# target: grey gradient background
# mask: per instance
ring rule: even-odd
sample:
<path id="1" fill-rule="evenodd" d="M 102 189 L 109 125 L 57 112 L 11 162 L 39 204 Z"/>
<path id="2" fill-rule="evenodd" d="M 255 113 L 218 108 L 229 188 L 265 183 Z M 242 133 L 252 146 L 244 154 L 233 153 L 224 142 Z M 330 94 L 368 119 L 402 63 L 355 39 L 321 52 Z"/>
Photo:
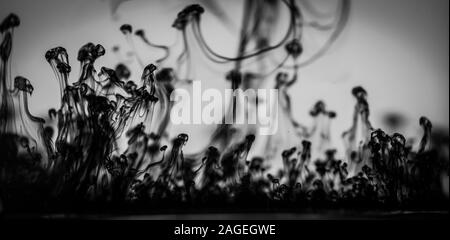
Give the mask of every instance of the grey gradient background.
<path id="1" fill-rule="evenodd" d="M 449 121 L 449 2 L 444 0 L 356 0 L 352 3 L 350 20 L 342 35 L 330 51 L 316 63 L 300 70 L 301 80 L 290 91 L 293 100 L 295 117 L 306 124 L 312 124 L 307 110 L 319 99 L 325 100 L 329 107 L 337 112 L 338 116 L 333 125 L 333 138 L 338 138 L 343 131 L 350 127 L 354 101 L 350 93 L 352 86 L 361 85 L 368 90 L 372 124 L 376 127 L 384 127 L 383 116 L 387 113 L 394 112 L 406 116 L 406 122 L 399 131 L 410 137 L 419 136 L 418 118 L 423 115 L 429 117 L 434 124 L 448 130 Z M 135 0 L 124 2 L 118 10 L 118 18 L 111 17 L 109 0 L 0 0 L 0 18 L 5 17 L 10 11 L 18 14 L 21 19 L 21 26 L 15 32 L 12 72 L 13 76 L 22 75 L 30 79 L 35 88 L 30 105 L 31 111 L 36 115 L 44 115 L 49 107 L 59 107 L 59 86 L 44 57 L 45 51 L 55 46 L 64 46 L 69 52 L 73 69 L 71 76 L 72 82 L 76 79 L 79 69 L 76 59 L 76 54 L 79 47 L 89 41 L 102 44 L 109 50 L 115 43 L 126 47 L 126 41 L 118 29 L 121 24 L 130 23 L 138 28 L 145 28 L 155 43 L 172 42 L 176 32 L 170 26 L 178 11 L 185 5 L 194 1 L 172 0 L 153 0 L 149 1 Z M 212 43 L 223 50 L 235 48 L 235 44 L 230 38 L 232 34 L 224 27 L 210 27 L 220 25 L 211 14 L 206 13 L 205 34 Z M 241 0 L 220 1 L 231 18 L 239 23 Z M 119 59 L 110 51 L 96 65 L 114 67 Z M 227 86 L 221 78 L 216 85 L 220 88 Z"/>

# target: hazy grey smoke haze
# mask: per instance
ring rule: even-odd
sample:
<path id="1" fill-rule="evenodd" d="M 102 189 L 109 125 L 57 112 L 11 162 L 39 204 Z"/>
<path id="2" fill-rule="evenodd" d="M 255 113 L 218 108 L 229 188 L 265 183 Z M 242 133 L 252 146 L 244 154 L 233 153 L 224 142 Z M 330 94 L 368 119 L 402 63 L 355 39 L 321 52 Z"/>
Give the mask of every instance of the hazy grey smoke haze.
<path id="1" fill-rule="evenodd" d="M 357 0 L 352 2 L 351 16 L 348 25 L 336 43 L 326 55 L 314 64 L 300 70 L 300 80 L 290 91 L 293 103 L 295 117 L 305 123 L 311 122 L 308 111 L 317 100 L 322 99 L 326 102 L 329 108 L 336 111 L 338 115 L 332 127 L 335 140 L 350 126 L 354 102 L 350 93 L 352 86 L 361 85 L 368 91 L 372 122 L 375 127 L 383 127 L 383 117 L 385 113 L 394 112 L 404 115 L 407 121 L 401 131 L 411 137 L 419 132 L 418 120 L 421 115 L 427 116 L 436 126 L 449 127 L 449 17 L 447 0 Z M 18 14 L 21 19 L 21 25 L 15 32 L 12 71 L 13 76 L 22 75 L 30 79 L 35 88 L 30 105 L 32 112 L 36 115 L 44 115 L 49 107 L 59 107 L 59 86 L 44 56 L 46 50 L 58 46 L 63 46 L 68 50 L 73 70 L 71 75 L 72 81 L 76 78 L 79 68 L 76 62 L 76 54 L 79 47 L 88 42 L 100 43 L 108 50 L 117 44 L 127 49 L 127 44 L 118 27 L 124 23 L 129 23 L 138 28 L 144 28 L 153 42 L 162 43 L 174 42 L 175 30 L 170 27 L 178 11 L 191 2 L 178 0 L 166 1 L 161 0 L 145 1 L 134 0 L 125 2 L 119 7 L 116 19 L 111 16 L 109 1 L 93 0 L 74 1 L 66 0 L 0 0 L 0 18 L 4 17 L 11 12 Z M 206 38 L 221 51 L 231 50 L 230 55 L 235 54 L 237 36 L 210 14 L 206 11 L 204 25 Z M 239 24 L 241 15 L 242 0 L 231 1 L 220 1 L 229 17 Z M 106 55 L 97 61 L 97 66 L 115 66 L 119 59 L 109 50 Z M 220 75 L 212 85 L 223 89 L 227 84 Z M 136 66 L 132 70 L 140 74 L 141 70 Z M 317 1 L 324 4 L 328 1 Z"/>

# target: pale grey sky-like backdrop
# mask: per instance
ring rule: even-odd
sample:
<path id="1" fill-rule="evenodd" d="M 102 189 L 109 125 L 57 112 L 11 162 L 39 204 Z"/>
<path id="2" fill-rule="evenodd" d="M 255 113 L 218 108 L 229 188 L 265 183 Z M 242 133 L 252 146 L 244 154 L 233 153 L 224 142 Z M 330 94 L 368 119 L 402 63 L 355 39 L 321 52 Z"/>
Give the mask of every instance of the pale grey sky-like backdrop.
<path id="1" fill-rule="evenodd" d="M 352 4 L 351 15 L 346 29 L 329 52 L 314 64 L 300 70 L 301 79 L 290 91 L 295 109 L 294 113 L 296 118 L 305 123 L 312 123 L 307 111 L 317 100 L 322 99 L 339 114 L 333 125 L 333 134 L 336 138 L 350 126 L 354 102 L 350 93 L 352 86 L 361 85 L 368 91 L 372 122 L 375 127 L 383 127 L 383 116 L 387 113 L 400 113 L 406 117 L 405 126 L 400 130 L 409 135 L 419 134 L 418 120 L 421 115 L 429 117 L 434 125 L 449 129 L 449 2 L 445 0 L 354 0 Z M 36 115 L 42 115 L 51 107 L 57 107 L 59 99 L 58 84 L 44 56 L 46 50 L 58 46 L 64 46 L 71 56 L 72 80 L 76 78 L 79 69 L 75 59 L 79 47 L 88 42 L 100 43 L 110 50 L 113 45 L 126 46 L 126 41 L 118 29 L 121 24 L 129 23 L 138 28 L 144 28 L 149 34 L 154 42 L 172 42 L 176 31 L 170 27 L 177 13 L 187 4 L 196 1 L 170 0 L 134 0 L 124 2 L 117 11 L 117 18 L 112 18 L 110 11 L 110 2 L 106 0 L 0 0 L 0 19 L 12 11 L 21 17 L 21 25 L 15 32 L 13 56 L 12 75 L 22 75 L 30 79 L 35 88 L 30 105 L 31 111 Z M 226 38 L 233 35 L 224 27 L 211 27 L 220 25 L 212 14 L 205 13 L 205 34 L 212 44 L 219 48 L 226 43 L 230 43 L 230 48 L 235 49 L 234 43 Z M 228 15 L 239 24 L 241 0 L 220 1 Z M 97 65 L 114 67 L 119 59 L 110 51 L 99 60 Z"/>

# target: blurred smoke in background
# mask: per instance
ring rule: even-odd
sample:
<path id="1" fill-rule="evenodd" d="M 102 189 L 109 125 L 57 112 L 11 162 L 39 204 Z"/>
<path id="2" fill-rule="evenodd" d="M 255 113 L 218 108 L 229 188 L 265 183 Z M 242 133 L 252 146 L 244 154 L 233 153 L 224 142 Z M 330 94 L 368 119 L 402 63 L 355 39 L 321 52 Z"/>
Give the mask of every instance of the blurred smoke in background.
<path id="1" fill-rule="evenodd" d="M 420 137 L 419 116 L 427 116 L 436 128 L 444 128 L 448 136 L 449 116 L 449 90 L 448 49 L 449 36 L 448 1 L 442 0 L 423 1 L 415 0 L 377 1 L 359 0 L 353 2 L 350 18 L 345 29 L 328 53 L 313 64 L 300 69 L 298 82 L 290 90 L 294 111 L 294 117 L 304 123 L 313 124 L 308 112 L 317 100 L 324 100 L 329 108 L 339 113 L 331 128 L 337 149 L 342 149 L 340 137 L 341 133 L 348 128 L 351 121 L 354 101 L 349 93 L 353 86 L 361 85 L 368 91 L 371 108 L 371 119 L 374 126 L 383 128 L 390 133 L 397 131 L 409 137 Z M 176 30 L 170 27 L 177 13 L 186 5 L 192 3 L 201 3 L 207 7 L 202 21 L 205 38 L 217 52 L 235 56 L 238 43 L 238 34 L 242 16 L 243 0 L 209 1 L 154 0 L 150 1 L 130 0 L 94 1 L 44 0 L 40 1 L 22 0 L 0 0 L 0 16 L 5 16 L 10 12 L 16 12 L 21 18 L 21 27 L 16 30 L 12 61 L 12 76 L 22 75 L 30 79 L 35 87 L 30 105 L 31 111 L 36 115 L 45 115 L 48 109 L 56 106 L 59 95 L 58 85 L 44 57 L 46 50 L 58 46 L 64 46 L 73 57 L 81 46 L 90 41 L 101 44 L 107 49 L 107 54 L 97 62 L 97 66 L 115 66 L 130 50 L 130 46 L 118 29 L 124 22 L 143 29 L 153 42 L 167 44 L 175 42 Z M 221 78 L 201 79 L 204 88 L 225 88 L 229 85 Z M 156 56 L 138 43 L 135 48 L 150 62 L 155 60 Z M 334 1 L 310 1 L 325 12 L 335 6 Z M 186 152 L 204 145 L 201 139 L 193 139 L 186 147 Z M 131 79 L 138 79 L 142 69 L 135 62 L 130 65 L 134 74 Z M 321 37 L 313 34 L 304 37 L 310 39 L 311 45 L 304 48 L 318 48 L 312 43 Z M 121 46 L 123 56 L 119 56 L 111 51 L 114 46 Z M 188 133 L 206 131 L 194 126 Z M 282 34 L 284 24 L 281 16 L 280 27 L 276 32 Z M 74 74 L 80 70 L 78 64 L 72 64 Z M 281 35 L 272 37 L 280 40 Z M 174 133 L 181 131 L 175 128 Z"/>

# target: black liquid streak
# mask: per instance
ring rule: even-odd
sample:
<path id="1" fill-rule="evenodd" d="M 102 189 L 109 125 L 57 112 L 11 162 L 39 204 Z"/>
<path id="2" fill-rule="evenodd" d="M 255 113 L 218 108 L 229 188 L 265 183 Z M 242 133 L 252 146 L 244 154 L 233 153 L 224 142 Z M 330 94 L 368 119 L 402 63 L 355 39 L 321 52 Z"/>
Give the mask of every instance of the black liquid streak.
<path id="1" fill-rule="evenodd" d="M 32 116 L 28 108 L 28 97 L 34 92 L 30 81 L 23 77 L 16 77 L 12 86 L 8 66 L 12 46 L 13 30 L 20 22 L 16 15 L 11 14 L 0 25 L 2 35 L 0 75 L 1 110 L 0 115 L 0 200 L 6 212 L 31 211 L 79 211 L 83 208 L 110 211 L 126 209 L 168 209 L 222 207 L 241 209 L 246 206 L 265 208 L 350 207 L 379 208 L 399 208 L 411 207 L 444 209 L 445 198 L 441 189 L 441 176 L 448 173 L 448 159 L 438 158 L 441 149 L 432 145 L 432 124 L 424 116 L 419 121 L 424 131 L 418 151 L 414 151 L 401 134 L 388 135 L 380 129 L 375 129 L 369 121 L 369 107 L 366 90 L 357 86 L 351 91 L 356 100 L 352 127 L 342 135 L 346 146 L 345 159 L 336 159 L 334 150 L 329 148 L 330 122 L 337 114 L 327 109 L 324 102 L 318 101 L 309 114 L 316 120 L 313 128 L 308 129 L 296 121 L 291 113 L 295 105 L 291 104 L 287 89 L 298 80 L 297 69 L 310 63 L 324 52 L 342 30 L 348 18 L 350 1 L 342 0 L 339 6 L 340 11 L 335 30 L 324 48 L 307 60 L 300 61 L 303 51 L 301 40 L 303 26 L 307 23 L 302 14 L 303 9 L 293 0 L 281 0 L 291 13 L 291 22 L 284 38 L 273 46 L 263 30 L 257 19 L 266 17 L 257 10 L 272 6 L 275 12 L 279 2 L 266 0 L 262 4 L 258 1 L 247 1 L 249 13 L 244 20 L 237 57 L 229 57 L 218 54 L 204 40 L 201 28 L 201 14 L 205 11 L 200 5 L 190 5 L 179 13 L 173 25 L 183 36 L 183 51 L 177 57 L 179 64 L 187 64 L 187 75 L 181 76 L 177 68 L 161 67 L 172 53 L 168 47 L 149 42 L 142 29 L 134 33 L 149 46 L 163 50 L 164 55 L 156 61 L 157 65 L 149 64 L 144 68 L 140 82 L 130 81 L 130 70 L 123 64 L 118 64 L 114 70 L 103 66 L 97 75 L 93 62 L 105 54 L 104 46 L 88 43 L 80 48 L 77 59 L 80 63 L 82 71 L 77 81 L 70 85 L 68 81 L 71 70 L 68 53 L 63 47 L 52 48 L 45 55 L 60 85 L 61 105 L 49 111 L 50 118 L 57 122 L 57 128 L 44 127 L 45 120 Z M 244 81 L 258 75 L 243 72 L 243 60 L 255 58 L 263 61 L 266 55 L 282 46 L 294 65 L 292 79 L 288 80 L 288 74 L 280 71 L 276 77 L 276 88 L 282 91 L 284 115 L 302 140 L 298 146 L 284 151 L 280 157 L 284 167 L 276 174 L 268 174 L 264 158 L 258 157 L 248 160 L 248 155 L 256 138 L 253 132 L 240 129 L 236 126 L 227 124 L 219 125 L 211 137 L 210 146 L 196 154 L 185 156 L 183 149 L 189 138 L 186 134 L 179 134 L 168 147 L 161 144 L 166 140 L 171 106 L 169 96 L 178 83 L 190 81 L 191 53 L 192 39 L 204 55 L 215 63 L 233 62 L 234 67 L 226 76 L 233 89 L 258 87 Z M 123 25 L 120 29 L 129 39 L 133 30 L 132 25 Z M 127 148 L 122 152 L 118 146 L 118 140 L 127 138 Z M 247 53 L 248 43 L 256 41 L 256 50 Z M 285 65 L 283 60 L 272 72 L 278 71 Z M 323 154 L 314 159 L 313 155 L 316 151 Z M 309 23 L 318 28 L 327 28 L 318 24 Z M 231 106 L 236 106 L 236 101 L 232 98 Z M 231 109 L 226 113 L 236 116 Z M 195 38 L 186 38 L 191 32 Z M 53 143 L 52 134 L 57 133 Z"/>

